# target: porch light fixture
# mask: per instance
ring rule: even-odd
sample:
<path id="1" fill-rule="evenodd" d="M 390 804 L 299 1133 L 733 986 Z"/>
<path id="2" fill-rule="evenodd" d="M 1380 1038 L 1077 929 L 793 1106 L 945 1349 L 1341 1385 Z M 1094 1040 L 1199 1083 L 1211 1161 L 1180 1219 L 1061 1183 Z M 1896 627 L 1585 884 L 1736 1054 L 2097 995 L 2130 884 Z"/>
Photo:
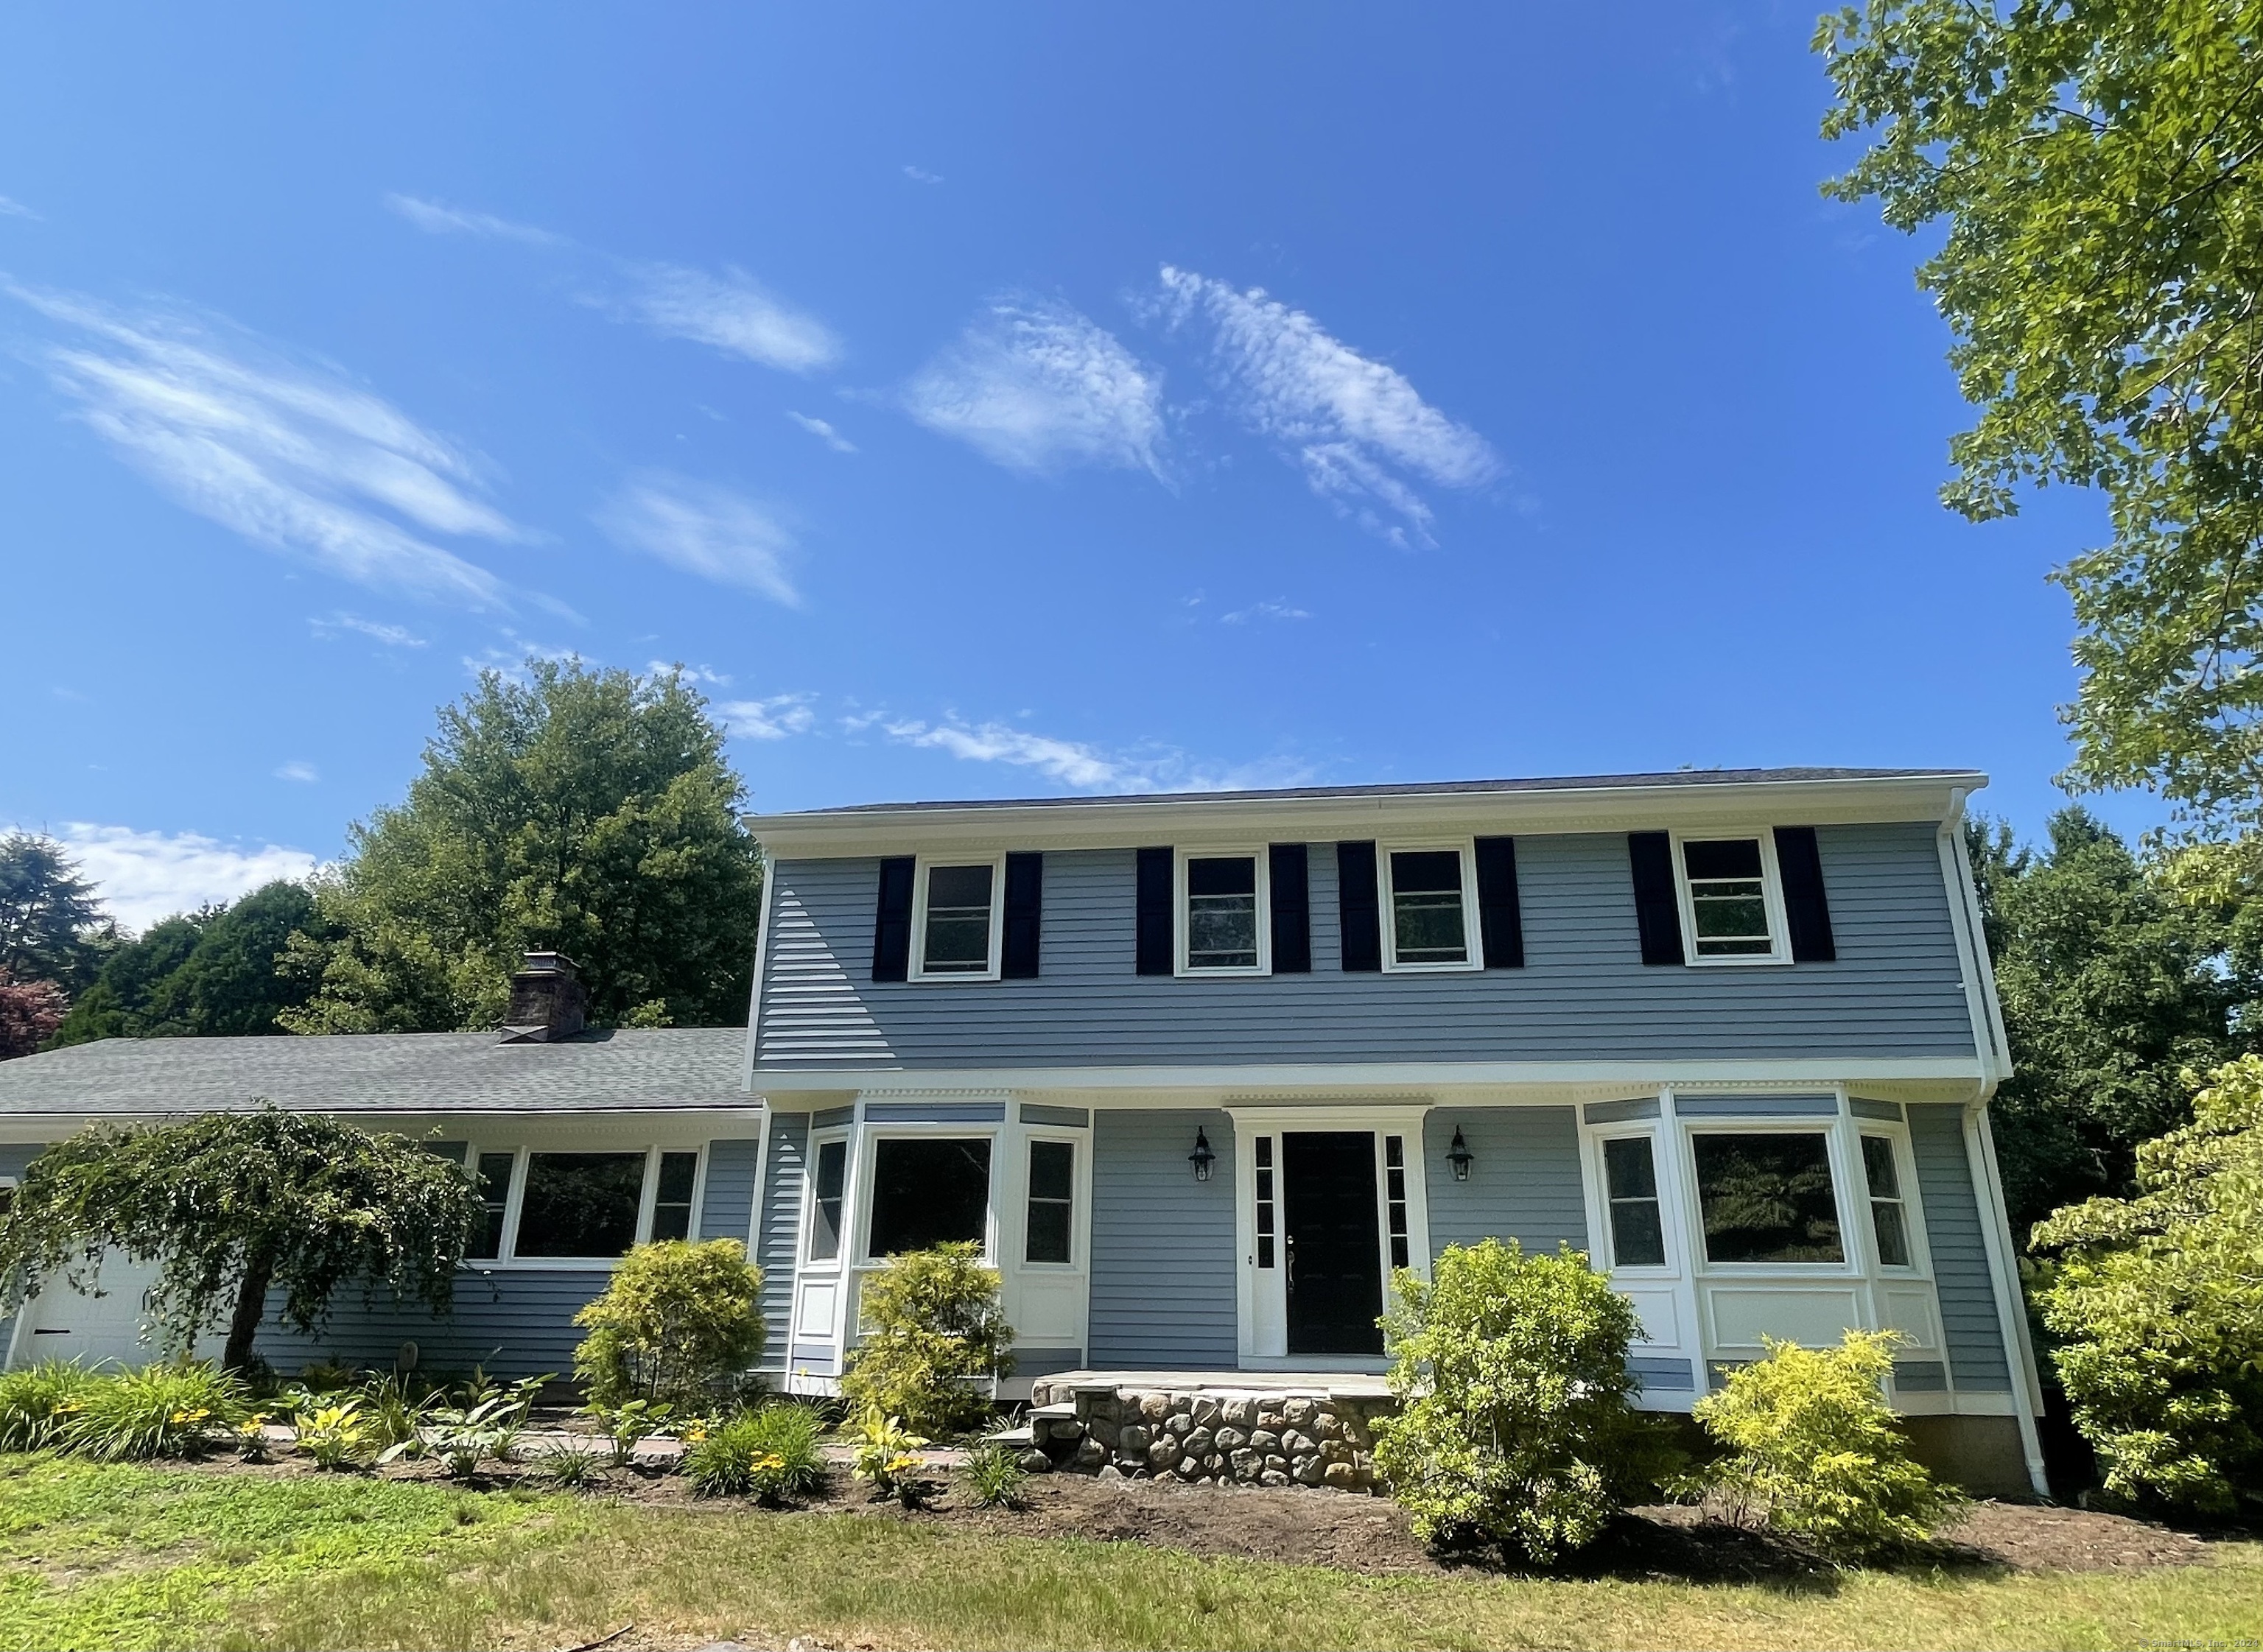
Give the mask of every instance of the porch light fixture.
<path id="1" fill-rule="evenodd" d="M 1473 1156 L 1467 1144 L 1460 1127 L 1457 1125 L 1447 1156 L 1456 1181 L 1466 1182 L 1469 1179 Z"/>
<path id="2" fill-rule="evenodd" d="M 1189 1157 L 1197 1182 L 1207 1182 L 1211 1178 L 1211 1170 L 1216 1156 L 1207 1141 L 1205 1130 L 1198 1126 L 1197 1141 L 1193 1151 Z"/>

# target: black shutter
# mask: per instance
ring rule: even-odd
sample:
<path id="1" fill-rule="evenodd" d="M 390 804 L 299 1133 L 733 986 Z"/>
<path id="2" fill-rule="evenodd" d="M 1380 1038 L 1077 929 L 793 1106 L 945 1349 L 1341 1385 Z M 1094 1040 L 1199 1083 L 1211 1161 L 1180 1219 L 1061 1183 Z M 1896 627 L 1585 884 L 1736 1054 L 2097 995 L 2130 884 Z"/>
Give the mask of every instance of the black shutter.
<path id="1" fill-rule="evenodd" d="M 1340 931 L 1342 970 L 1347 972 L 1376 972 L 1382 969 L 1377 871 L 1376 844 L 1370 840 L 1339 842 L 1336 846 L 1339 879 Z"/>
<path id="2" fill-rule="evenodd" d="M 1647 965 L 1681 965 L 1685 963 L 1670 837 L 1664 832 L 1629 833 L 1628 840 L 1643 964 Z"/>
<path id="3" fill-rule="evenodd" d="M 915 862 L 912 856 L 883 857 L 879 868 L 871 977 L 876 982 L 907 980 L 910 953 Z"/>
<path id="4" fill-rule="evenodd" d="M 1142 976 L 1170 976 L 1175 973 L 1174 851 L 1168 847 L 1139 848 L 1137 853 L 1135 970 Z"/>
<path id="5" fill-rule="evenodd" d="M 1792 956 L 1795 962 L 1834 963 L 1836 956 L 1815 830 L 1812 826 L 1777 826 L 1774 833 Z"/>
<path id="6" fill-rule="evenodd" d="M 1039 852 L 1010 853 L 1006 856 L 1001 947 L 1001 977 L 1008 979 L 1035 978 L 1039 973 L 1043 872 L 1044 857 Z"/>
<path id="7" fill-rule="evenodd" d="M 1271 966 L 1274 973 L 1306 973 L 1312 970 L 1307 846 L 1302 843 L 1272 844 L 1268 850 L 1271 921 Z"/>
<path id="8" fill-rule="evenodd" d="M 1476 876 L 1484 967 L 1488 970 L 1522 968 L 1524 962 L 1514 839 L 1510 837 L 1482 837 L 1475 840 Z"/>

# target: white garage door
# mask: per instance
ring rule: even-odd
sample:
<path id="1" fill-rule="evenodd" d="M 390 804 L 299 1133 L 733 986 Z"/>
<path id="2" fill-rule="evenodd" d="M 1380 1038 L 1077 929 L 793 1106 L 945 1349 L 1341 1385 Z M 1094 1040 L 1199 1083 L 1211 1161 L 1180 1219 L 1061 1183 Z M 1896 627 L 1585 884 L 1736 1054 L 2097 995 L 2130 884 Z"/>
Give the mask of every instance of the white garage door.
<path id="1" fill-rule="evenodd" d="M 142 1336 L 143 1295 L 156 1275 L 157 1263 L 138 1264 L 112 1257 L 100 1268 L 98 1296 L 72 1290 L 58 1278 L 25 1305 L 11 1340 L 8 1364 L 20 1366 L 47 1360 L 76 1360 L 90 1365 L 109 1362 L 140 1365 L 159 1356 L 159 1350 Z M 201 1338 L 197 1351 L 202 1355 L 217 1353 L 220 1338 Z"/>

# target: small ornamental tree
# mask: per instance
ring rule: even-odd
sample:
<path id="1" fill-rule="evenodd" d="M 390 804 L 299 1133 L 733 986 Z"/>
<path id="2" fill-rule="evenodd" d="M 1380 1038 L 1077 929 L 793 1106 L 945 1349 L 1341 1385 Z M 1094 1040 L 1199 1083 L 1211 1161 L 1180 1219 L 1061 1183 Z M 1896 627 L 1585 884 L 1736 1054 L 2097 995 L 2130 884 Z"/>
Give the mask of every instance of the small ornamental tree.
<path id="1" fill-rule="evenodd" d="M 842 1382 L 842 1393 L 851 1403 L 900 1420 L 915 1432 L 938 1437 L 971 1425 L 984 1414 L 989 1396 L 979 1385 L 1011 1373 L 1013 1330 L 1003 1317 L 1000 1273 L 982 1263 L 980 1244 L 948 1241 L 927 1250 L 895 1256 L 861 1288 L 861 1317 L 867 1329 Z"/>
<path id="2" fill-rule="evenodd" d="M 17 981 L 4 966 L 0 966 L 0 1060 L 11 1059 L 35 1052 L 65 1020 L 69 1004 L 63 991 L 52 982 L 43 980 Z"/>
<path id="3" fill-rule="evenodd" d="M 57 1276 L 76 1289 L 97 1290 L 105 1255 L 160 1265 L 144 1302 L 170 1345 L 185 1348 L 212 1327 L 227 1324 L 223 1366 L 238 1370 L 247 1366 L 271 1288 L 281 1292 L 280 1322 L 302 1334 L 315 1331 L 339 1289 L 358 1282 L 372 1302 L 381 1287 L 442 1315 L 451 1310 L 455 1270 L 485 1216 L 475 1183 L 461 1166 L 396 1135 L 372 1135 L 325 1116 L 284 1112 L 262 1100 L 252 1109 L 155 1125 L 94 1125 L 34 1158 L 0 1228 L 0 1276 L 19 1268 L 29 1288 Z"/>
<path id="4" fill-rule="evenodd" d="M 758 1362 L 766 1339 L 760 1304 L 762 1271 L 748 1262 L 744 1244 L 733 1238 L 701 1243 L 665 1241 L 637 1246 L 625 1255 L 604 1294 L 580 1309 L 573 1323 L 589 1331 L 575 1356 L 575 1373 L 593 1404 L 611 1408 L 633 1400 L 662 1403 L 689 1413 L 719 1397 L 732 1380 Z"/>
<path id="5" fill-rule="evenodd" d="M 1640 1331 L 1633 1307 L 1568 1246 L 1554 1257 L 1524 1255 L 1517 1243 L 1488 1239 L 1475 1246 L 1448 1245 L 1427 1282 L 1405 1269 L 1393 1275 L 1395 1303 L 1383 1322 L 1394 1362 L 1389 1382 L 1402 1402 L 1399 1416 L 1377 1422 L 1377 1465 L 1425 1541 L 1443 1545 L 1483 1541 L 1507 1545 L 1544 1565 L 1596 1538 L 1627 1493 L 1648 1477 L 1659 1456 L 1654 1435 L 1630 1407 L 1636 1384 L 1626 1369 L 1627 1349 Z"/>

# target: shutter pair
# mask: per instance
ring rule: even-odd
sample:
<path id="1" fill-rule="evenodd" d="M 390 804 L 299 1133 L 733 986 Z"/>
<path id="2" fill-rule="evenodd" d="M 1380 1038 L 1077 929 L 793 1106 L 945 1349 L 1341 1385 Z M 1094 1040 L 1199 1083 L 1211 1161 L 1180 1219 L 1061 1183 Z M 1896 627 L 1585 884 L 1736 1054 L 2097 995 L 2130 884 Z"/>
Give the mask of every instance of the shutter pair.
<path id="1" fill-rule="evenodd" d="M 1170 976 L 1175 973 L 1175 855 L 1173 847 L 1147 847 L 1138 850 L 1135 905 L 1135 973 L 1145 976 Z M 1267 851 L 1271 920 L 1270 928 L 1272 970 L 1275 974 L 1311 972 L 1307 845 L 1292 843 L 1270 845 Z"/>
<path id="2" fill-rule="evenodd" d="M 1042 853 L 1009 853 L 1005 858 L 1001 964 L 1001 978 L 1036 978 L 1039 973 L 1043 873 Z M 912 940 L 915 856 L 890 856 L 880 860 L 871 977 L 875 982 L 902 982 L 907 979 Z"/>
<path id="3" fill-rule="evenodd" d="M 1800 963 L 1835 963 L 1835 947 L 1821 870 L 1816 829 L 1811 826 L 1777 826 L 1773 832 L 1792 960 Z M 1670 835 L 1664 832 L 1642 832 L 1627 835 L 1644 965 L 1681 965 L 1686 963 Z"/>

